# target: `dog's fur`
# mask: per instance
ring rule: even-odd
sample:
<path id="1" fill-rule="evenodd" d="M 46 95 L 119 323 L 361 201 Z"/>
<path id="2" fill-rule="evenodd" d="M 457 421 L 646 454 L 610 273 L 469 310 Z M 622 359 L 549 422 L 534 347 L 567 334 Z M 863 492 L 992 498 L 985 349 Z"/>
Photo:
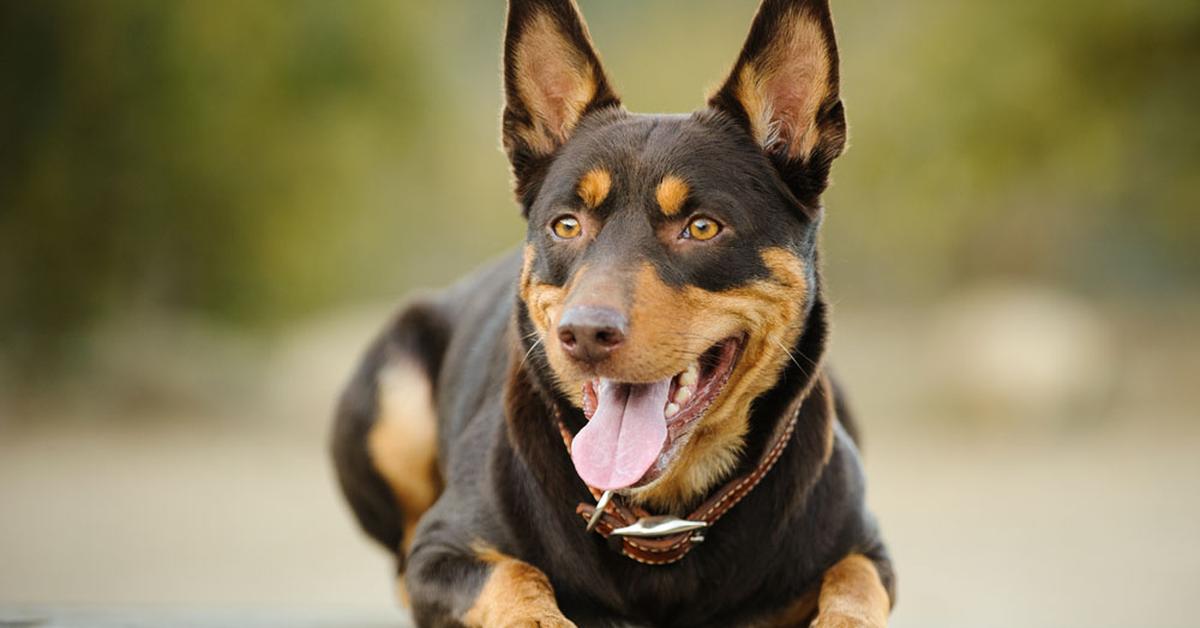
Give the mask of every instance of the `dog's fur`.
<path id="1" fill-rule="evenodd" d="M 750 625 L 884 626 L 894 598 L 894 575 L 879 533 L 863 502 L 863 476 L 848 413 L 823 361 L 828 326 L 816 245 L 829 169 L 845 144 L 845 124 L 838 89 L 838 58 L 827 0 L 764 0 L 729 79 L 691 116 L 634 115 L 621 109 L 573 0 L 510 0 L 505 46 L 503 136 L 529 232 L 523 248 L 437 295 L 410 303 L 372 345 L 341 400 L 332 443 L 340 482 L 364 530 L 398 557 L 401 591 L 420 625 L 532 626 L 597 625 L 719 626 Z M 708 540 L 674 565 L 645 565 L 614 552 L 600 535 L 587 532 L 574 507 L 593 498 L 575 472 L 555 417 L 574 433 L 584 425 L 582 386 L 596 376 L 641 383 L 669 376 L 729 336 L 742 338 L 741 354 L 726 385 L 661 476 L 621 497 L 653 511 L 683 515 L 731 477 L 752 467 L 789 408 L 800 407 L 796 427 L 781 457 L 758 486 L 708 532 Z M 591 364 L 569 354 L 556 330 L 565 311 L 580 304 L 605 306 L 628 318 L 626 340 L 606 360 Z M 694 216 L 713 218 L 723 229 L 710 240 L 684 236 Z M 552 225 L 564 214 L 578 219 L 576 235 L 557 236 Z"/>

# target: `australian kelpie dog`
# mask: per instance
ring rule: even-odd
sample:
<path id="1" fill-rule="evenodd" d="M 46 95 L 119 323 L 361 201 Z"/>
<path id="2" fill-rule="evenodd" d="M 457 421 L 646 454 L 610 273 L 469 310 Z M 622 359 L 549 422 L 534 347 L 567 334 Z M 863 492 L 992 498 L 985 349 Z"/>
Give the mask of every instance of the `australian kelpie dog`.
<path id="1" fill-rule="evenodd" d="M 885 626 L 894 597 L 894 573 L 874 520 L 864 507 L 864 481 L 849 417 L 823 360 L 829 330 L 816 245 L 829 169 L 845 144 L 846 130 L 838 82 L 838 54 L 827 0 L 764 0 L 730 75 L 700 110 L 688 115 L 637 115 L 625 111 L 603 71 L 574 0 L 509 0 L 504 53 L 503 141 L 528 229 L 523 249 L 434 296 L 408 304 L 373 343 L 340 402 L 332 446 L 342 487 L 364 530 L 398 557 L 400 590 L 421 626 Z"/>

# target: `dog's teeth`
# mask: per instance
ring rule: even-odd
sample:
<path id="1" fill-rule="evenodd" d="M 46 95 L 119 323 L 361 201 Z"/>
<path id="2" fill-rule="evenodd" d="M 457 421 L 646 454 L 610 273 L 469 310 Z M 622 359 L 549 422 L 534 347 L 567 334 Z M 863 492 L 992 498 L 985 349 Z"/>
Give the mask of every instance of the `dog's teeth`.
<path id="1" fill-rule="evenodd" d="M 665 409 L 665 417 L 672 417 L 678 413 L 680 409 L 679 405 L 675 403 L 668 403 Z"/>
<path id="2" fill-rule="evenodd" d="M 679 376 L 679 382 L 681 386 L 693 386 L 698 382 L 699 372 L 697 365 L 693 363 Z"/>
<path id="3" fill-rule="evenodd" d="M 687 386 L 681 386 L 677 391 L 675 397 L 675 402 L 682 406 L 684 404 L 691 399 L 693 393 L 691 388 Z"/>

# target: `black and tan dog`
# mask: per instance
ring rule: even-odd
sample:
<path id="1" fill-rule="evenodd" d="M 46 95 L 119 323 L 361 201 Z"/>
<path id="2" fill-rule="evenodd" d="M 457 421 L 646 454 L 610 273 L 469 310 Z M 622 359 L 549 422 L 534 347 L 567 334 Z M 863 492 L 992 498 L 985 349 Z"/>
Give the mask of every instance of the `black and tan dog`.
<path id="1" fill-rule="evenodd" d="M 847 414 L 824 366 L 827 326 L 816 245 L 828 172 L 845 143 L 845 123 L 838 91 L 838 58 L 827 0 L 764 0 L 731 75 L 702 109 L 688 116 L 636 115 L 625 111 L 605 76 L 573 0 L 510 0 L 504 55 L 503 136 L 529 232 L 522 251 L 401 312 L 370 349 L 341 402 L 332 445 L 341 484 L 364 530 L 398 557 L 402 591 L 420 625 L 532 626 L 601 625 L 712 626 L 750 625 L 885 626 L 894 595 L 893 570 L 873 519 L 863 506 L 864 480 Z"/>

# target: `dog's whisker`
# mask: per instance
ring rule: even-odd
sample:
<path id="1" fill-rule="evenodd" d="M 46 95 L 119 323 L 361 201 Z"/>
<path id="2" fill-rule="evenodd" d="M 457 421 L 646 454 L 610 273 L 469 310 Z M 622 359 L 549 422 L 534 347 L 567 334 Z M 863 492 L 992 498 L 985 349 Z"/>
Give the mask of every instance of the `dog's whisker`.
<path id="1" fill-rule="evenodd" d="M 796 360 L 795 356 L 792 351 L 787 348 L 783 343 L 776 338 L 772 338 L 773 342 L 786 354 L 793 364 L 799 368 L 803 369 L 800 363 Z"/>
<path id="2" fill-rule="evenodd" d="M 543 342 L 543 338 L 538 338 L 530 347 L 525 353 L 520 363 L 518 368 L 523 367 L 528 359 L 536 348 Z"/>

